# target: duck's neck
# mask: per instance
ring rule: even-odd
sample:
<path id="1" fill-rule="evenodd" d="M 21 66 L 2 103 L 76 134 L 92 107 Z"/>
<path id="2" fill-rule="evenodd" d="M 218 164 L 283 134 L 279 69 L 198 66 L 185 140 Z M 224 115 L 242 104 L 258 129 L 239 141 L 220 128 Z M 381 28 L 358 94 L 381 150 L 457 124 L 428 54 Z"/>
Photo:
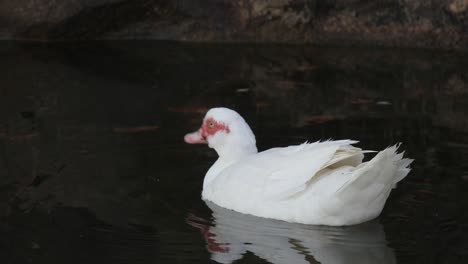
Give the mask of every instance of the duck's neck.
<path id="1" fill-rule="evenodd" d="M 229 144 L 227 143 L 223 145 L 215 147 L 214 149 L 215 149 L 219 157 L 219 159 L 229 163 L 230 162 L 235 162 L 239 160 L 244 157 L 257 153 L 257 149 L 255 143 L 251 144 L 243 142 L 244 143 L 235 143 Z"/>
<path id="2" fill-rule="evenodd" d="M 228 132 L 224 132 L 218 133 L 207 139 L 208 141 L 209 147 L 214 148 L 219 156 L 220 159 L 229 162 L 234 162 L 244 157 L 257 153 L 256 140 L 254 135 L 251 129 L 243 119 L 241 119 L 229 124 L 230 129 Z"/>
<path id="3" fill-rule="evenodd" d="M 255 138 L 252 133 L 252 137 L 248 138 L 248 140 L 238 140 L 234 137 L 230 137 L 230 140 L 224 141 L 218 141 L 216 145 L 211 147 L 215 149 L 219 156 L 218 160 L 214 163 L 205 176 L 204 181 L 204 188 L 213 180 L 225 169 L 230 166 L 236 163 L 242 159 L 258 152 L 256 147 Z"/>

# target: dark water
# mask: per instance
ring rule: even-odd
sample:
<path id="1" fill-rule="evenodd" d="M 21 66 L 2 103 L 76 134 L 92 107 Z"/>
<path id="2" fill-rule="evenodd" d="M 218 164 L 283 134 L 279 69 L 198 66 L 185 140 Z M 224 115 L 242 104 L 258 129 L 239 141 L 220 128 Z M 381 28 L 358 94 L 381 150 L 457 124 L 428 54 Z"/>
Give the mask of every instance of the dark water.
<path id="1" fill-rule="evenodd" d="M 455 53 L 411 50 L 382 50 L 315 48 L 299 46 L 197 45 L 146 42 L 138 43 L 67 43 L 54 45 L 3 42 L 0 48 L 0 263 L 255 263 L 468 263 L 468 55 Z M 297 225 L 242 215 L 206 204 L 200 198 L 203 175 L 216 158 L 215 152 L 203 146 L 189 146 L 182 142 L 183 135 L 199 126 L 204 112 L 212 106 L 227 106 L 238 110 L 249 122 L 257 136 L 259 149 L 296 144 L 308 140 L 352 138 L 360 140 L 359 146 L 366 149 L 381 149 L 396 142 L 402 142 L 407 156 L 415 159 L 412 172 L 392 193 L 381 216 L 372 222 L 352 227 L 338 228 Z"/>

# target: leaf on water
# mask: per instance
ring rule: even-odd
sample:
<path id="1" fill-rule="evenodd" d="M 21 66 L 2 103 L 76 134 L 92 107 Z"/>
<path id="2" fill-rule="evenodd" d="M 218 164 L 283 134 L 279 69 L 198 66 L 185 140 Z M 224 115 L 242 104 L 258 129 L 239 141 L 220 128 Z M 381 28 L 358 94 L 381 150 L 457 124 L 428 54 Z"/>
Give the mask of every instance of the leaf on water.
<path id="1" fill-rule="evenodd" d="M 155 125 L 147 125 L 149 126 L 145 126 L 127 127 L 118 127 L 113 129 L 113 132 L 116 133 L 135 133 L 144 132 L 155 131 L 159 129 L 159 126 Z"/>
<path id="2" fill-rule="evenodd" d="M 31 133 L 29 134 L 18 135 L 10 136 L 8 139 L 11 141 L 18 142 L 22 142 L 26 141 L 31 140 L 37 136 L 39 135 L 36 133 Z M 1 132 L 0 135 L 1 136 L 2 136 Z"/>
<path id="3" fill-rule="evenodd" d="M 271 103 L 266 101 L 257 101 L 256 103 L 256 107 L 259 108 L 271 106 Z"/>
<path id="4" fill-rule="evenodd" d="M 338 118 L 336 116 L 328 115 L 319 115 L 317 116 L 310 116 L 305 118 L 305 121 L 311 123 L 320 124 L 335 120 Z"/>
<path id="5" fill-rule="evenodd" d="M 313 71 L 318 69 L 319 67 L 315 65 L 304 65 L 302 66 L 298 66 L 300 67 L 296 68 L 298 71 Z"/>
<path id="6" fill-rule="evenodd" d="M 296 82 L 290 81 L 289 81 L 285 80 L 287 81 L 278 81 L 277 84 L 280 89 L 287 90 L 291 90 L 296 89 Z"/>

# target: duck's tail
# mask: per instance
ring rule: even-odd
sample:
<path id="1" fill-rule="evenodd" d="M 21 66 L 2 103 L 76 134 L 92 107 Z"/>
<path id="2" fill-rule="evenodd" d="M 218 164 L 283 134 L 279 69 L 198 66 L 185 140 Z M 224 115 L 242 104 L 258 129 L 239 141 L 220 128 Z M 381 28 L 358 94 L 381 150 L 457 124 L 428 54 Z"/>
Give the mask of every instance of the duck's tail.
<path id="1" fill-rule="evenodd" d="M 358 166 L 351 176 L 340 188 L 336 190 L 335 196 L 342 201 L 351 201 L 346 207 L 352 216 L 352 211 L 361 212 L 361 217 L 363 216 L 369 220 L 378 216 L 383 208 L 392 188 L 394 188 L 398 182 L 405 178 L 410 171 L 409 165 L 412 163 L 413 159 L 403 158 L 403 153 L 397 153 L 399 145 L 394 145 L 378 153 L 373 159 Z"/>
<path id="2" fill-rule="evenodd" d="M 415 159 L 403 158 L 404 152 L 398 153 L 397 152 L 399 145 L 395 145 L 385 150 L 393 153 L 393 162 L 395 163 L 396 171 L 395 176 L 393 179 L 393 188 L 395 188 L 397 183 L 403 179 L 408 175 L 411 170 L 410 165 L 414 160 Z"/>

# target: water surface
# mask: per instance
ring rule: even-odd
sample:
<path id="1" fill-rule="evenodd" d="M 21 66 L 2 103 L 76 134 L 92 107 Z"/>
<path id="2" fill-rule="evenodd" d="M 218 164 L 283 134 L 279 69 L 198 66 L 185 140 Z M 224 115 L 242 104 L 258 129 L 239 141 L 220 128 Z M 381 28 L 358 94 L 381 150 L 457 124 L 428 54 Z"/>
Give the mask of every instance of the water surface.
<path id="1" fill-rule="evenodd" d="M 1 263 L 191 263 L 402 263 L 467 263 L 468 257 L 468 55 L 458 53 L 412 50 L 345 49 L 298 46 L 179 44 L 160 42 L 110 42 L 45 44 L 0 42 L 0 258 Z M 253 128 L 260 149 L 331 138 L 337 139 L 350 138 L 360 140 L 359 147 L 378 150 L 400 141 L 407 156 L 415 159 L 412 172 L 392 193 L 382 214 L 378 219 L 355 227 L 336 228 L 299 225 L 241 215 L 203 202 L 200 195 L 204 174 L 216 158 L 216 153 L 205 146 L 186 145 L 182 139 L 184 134 L 198 128 L 205 111 L 214 106 L 226 106 L 238 110 Z"/>

